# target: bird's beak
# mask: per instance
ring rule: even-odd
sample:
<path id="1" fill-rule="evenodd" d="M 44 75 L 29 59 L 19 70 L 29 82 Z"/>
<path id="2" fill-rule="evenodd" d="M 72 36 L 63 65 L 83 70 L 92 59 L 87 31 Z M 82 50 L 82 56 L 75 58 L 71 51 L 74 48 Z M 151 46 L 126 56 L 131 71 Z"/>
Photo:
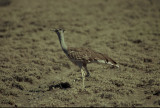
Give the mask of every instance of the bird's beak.
<path id="1" fill-rule="evenodd" d="M 49 30 L 55 32 L 55 29 L 51 29 Z"/>

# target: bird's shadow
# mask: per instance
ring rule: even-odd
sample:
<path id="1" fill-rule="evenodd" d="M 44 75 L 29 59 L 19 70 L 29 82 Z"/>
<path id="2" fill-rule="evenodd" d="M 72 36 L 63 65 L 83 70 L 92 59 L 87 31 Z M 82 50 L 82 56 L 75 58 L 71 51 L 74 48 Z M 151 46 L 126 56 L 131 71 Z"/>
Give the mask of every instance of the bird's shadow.
<path id="1" fill-rule="evenodd" d="M 50 85 L 48 91 L 50 91 L 54 88 L 66 89 L 71 88 L 71 85 L 67 82 L 61 82 L 57 84 L 54 84 Z"/>

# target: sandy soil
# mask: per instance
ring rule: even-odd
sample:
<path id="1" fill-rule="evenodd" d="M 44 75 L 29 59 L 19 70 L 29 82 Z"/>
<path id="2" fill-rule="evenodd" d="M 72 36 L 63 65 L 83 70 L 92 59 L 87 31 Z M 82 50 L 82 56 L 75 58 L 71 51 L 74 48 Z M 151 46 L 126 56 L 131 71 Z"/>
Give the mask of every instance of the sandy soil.
<path id="1" fill-rule="evenodd" d="M 160 107 L 160 0 L 75 0 L 0 0 L 0 106 L 81 106 L 106 106 L 128 106 L 132 107 L 139 106 L 145 106 Z M 114 68 L 109 65 L 89 64 L 88 66 L 91 76 L 85 79 L 86 89 L 82 91 L 82 80 L 78 80 L 74 81 L 76 78 L 81 77 L 78 67 L 71 63 L 62 51 L 56 34 L 49 30 L 53 28 L 63 28 L 66 30 L 65 35 L 65 39 L 68 46 L 77 47 L 87 47 L 100 52 L 107 54 L 120 64 L 120 68 Z"/>

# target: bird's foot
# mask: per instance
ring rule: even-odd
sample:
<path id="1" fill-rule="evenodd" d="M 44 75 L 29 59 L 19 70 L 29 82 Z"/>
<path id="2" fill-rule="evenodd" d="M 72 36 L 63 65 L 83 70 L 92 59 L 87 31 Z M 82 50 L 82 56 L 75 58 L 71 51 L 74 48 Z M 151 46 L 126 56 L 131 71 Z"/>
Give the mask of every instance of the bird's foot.
<path id="1" fill-rule="evenodd" d="M 85 76 L 85 77 L 89 77 L 90 75 L 88 72 Z"/>
<path id="2" fill-rule="evenodd" d="M 74 79 L 74 82 L 79 81 L 83 80 L 82 79 L 82 77 L 77 77 L 79 78 Z"/>

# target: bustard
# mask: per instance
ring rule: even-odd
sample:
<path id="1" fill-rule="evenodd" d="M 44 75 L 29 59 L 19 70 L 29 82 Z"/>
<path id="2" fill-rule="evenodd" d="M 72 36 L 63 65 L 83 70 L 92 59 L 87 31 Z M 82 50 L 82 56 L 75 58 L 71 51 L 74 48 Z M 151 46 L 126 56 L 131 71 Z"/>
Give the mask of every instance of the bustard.
<path id="1" fill-rule="evenodd" d="M 65 45 L 64 36 L 64 31 L 66 30 L 60 29 L 54 29 L 50 31 L 55 31 L 58 36 L 62 49 L 67 56 L 75 65 L 79 66 L 80 70 L 81 70 L 83 83 L 83 88 L 85 88 L 85 83 L 84 85 L 85 77 L 88 77 L 90 74 L 87 68 L 87 64 L 90 63 L 101 63 L 108 64 L 118 67 L 120 66 L 112 59 L 106 55 L 95 51 L 87 48 L 79 48 L 67 47 L 66 43 Z M 86 71 L 87 74 L 85 76 L 85 72 Z M 83 68 L 84 68 L 86 70 L 84 71 Z"/>

